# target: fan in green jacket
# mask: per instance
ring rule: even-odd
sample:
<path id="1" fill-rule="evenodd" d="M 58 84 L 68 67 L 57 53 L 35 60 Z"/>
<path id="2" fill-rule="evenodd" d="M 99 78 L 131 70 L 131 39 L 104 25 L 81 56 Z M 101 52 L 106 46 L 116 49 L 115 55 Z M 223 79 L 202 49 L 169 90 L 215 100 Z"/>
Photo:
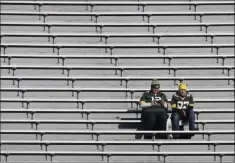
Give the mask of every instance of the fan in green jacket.
<path id="1" fill-rule="evenodd" d="M 139 101 L 140 107 L 142 110 L 141 119 L 144 130 L 149 130 L 147 131 L 155 130 L 164 131 L 166 130 L 167 112 L 168 107 L 170 107 L 168 100 L 165 94 L 160 91 L 160 85 L 157 79 L 153 79 L 151 85 L 151 89 L 143 94 Z M 145 139 L 151 139 L 153 135 L 149 134 L 145 134 Z M 166 138 L 166 134 L 162 134 L 158 136 L 161 138 Z"/>

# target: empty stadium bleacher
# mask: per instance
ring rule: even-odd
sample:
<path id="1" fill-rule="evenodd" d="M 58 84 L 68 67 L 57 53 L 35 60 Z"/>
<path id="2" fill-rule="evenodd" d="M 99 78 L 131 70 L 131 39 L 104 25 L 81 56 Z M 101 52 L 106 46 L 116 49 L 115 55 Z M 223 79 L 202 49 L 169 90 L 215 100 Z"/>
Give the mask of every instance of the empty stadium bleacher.
<path id="1" fill-rule="evenodd" d="M 100 33 L 101 35 L 103 32 L 104 28 L 112 27 L 114 28 L 127 27 L 125 28 L 147 27 L 148 31 L 150 31 L 150 26 L 152 29 L 152 33 L 155 34 L 156 32 L 156 28 L 159 27 L 172 27 L 170 28 L 179 27 L 200 27 L 200 31 L 202 31 L 202 27 L 206 28 L 205 29 L 205 33 L 208 33 L 208 28 L 211 27 L 233 27 L 235 23 L 231 22 L 219 22 L 213 23 L 215 22 L 209 23 L 162 23 L 69 23 L 71 22 L 65 23 L 58 23 L 56 22 L 48 23 L 32 22 L 34 23 L 22 22 L 2 22 L 1 25 L 7 27 L 15 27 L 19 26 L 24 27 L 43 27 L 43 31 L 45 31 L 45 27 L 49 28 L 48 29 L 48 33 L 51 33 L 51 28 L 54 27 L 95 27 L 95 31 Z M 99 27 L 99 31 L 98 29 Z"/>
<path id="2" fill-rule="evenodd" d="M 210 37 L 211 39 L 211 44 L 213 44 L 213 41 L 214 37 L 234 37 L 234 34 L 232 33 L 199 33 L 201 34 L 193 33 L 181 33 L 163 34 L 165 33 L 159 34 L 135 34 L 111 34 L 113 33 L 105 34 L 82 34 L 64 33 L 58 33 L 54 34 L 48 33 L 49 34 L 34 33 L 30 34 L 24 33 L 1 33 L 1 37 L 48 37 L 48 40 L 49 42 L 52 37 L 52 41 L 53 45 L 55 43 L 55 39 L 61 37 L 99 37 L 102 43 L 103 37 L 105 40 L 105 44 L 109 43 L 108 42 L 108 38 L 119 37 L 124 37 L 122 38 L 129 37 L 151 37 L 153 38 L 153 42 L 155 42 L 156 37 L 158 45 L 160 42 L 160 38 L 169 37 L 205 37 L 207 42 L 207 37 Z"/>
<path id="3" fill-rule="evenodd" d="M 168 163 L 191 162 L 210 162 L 231 163 L 235 162 L 234 145 L 234 101 L 234 1 L 206 0 L 174 0 L 160 1 L 148 0 L 109 1 L 98 0 L 68 1 L 26 0 L 14 1 L 6 0 L 0 2 L 1 8 L 1 89 L 1 122 L 1 154 L 1 162 L 139 162 L 161 162 Z M 157 78 L 161 85 L 161 90 L 166 94 L 169 101 L 177 89 L 177 84 L 182 81 L 188 83 L 188 91 L 194 96 L 196 121 L 199 131 L 188 131 L 188 126 L 185 126 L 185 131 L 143 131 L 141 127 L 141 111 L 138 104 L 141 94 L 150 89 L 150 82 L 153 78 Z M 163 140 L 155 137 L 158 133 L 172 134 L 176 133 L 187 134 L 196 134 L 190 139 L 173 140 L 167 139 Z M 152 140 L 144 140 L 143 133 L 152 133 Z"/>

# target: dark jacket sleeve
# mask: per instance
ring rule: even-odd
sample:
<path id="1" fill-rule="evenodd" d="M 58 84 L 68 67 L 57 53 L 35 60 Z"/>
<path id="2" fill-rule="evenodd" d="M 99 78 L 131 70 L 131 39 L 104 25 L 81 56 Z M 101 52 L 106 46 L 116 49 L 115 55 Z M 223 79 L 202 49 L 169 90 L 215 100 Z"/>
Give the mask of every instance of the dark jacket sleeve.
<path id="1" fill-rule="evenodd" d="M 163 101 L 168 103 L 168 99 L 166 95 L 163 93 L 162 94 Z"/>
<path id="2" fill-rule="evenodd" d="M 194 107 L 194 102 L 193 97 L 194 96 L 190 95 L 189 102 L 189 106 L 188 107 L 189 109 L 193 109 Z"/>
<path id="3" fill-rule="evenodd" d="M 177 102 L 175 96 L 173 95 L 171 99 L 171 107 L 172 109 L 176 109 L 177 107 Z"/>

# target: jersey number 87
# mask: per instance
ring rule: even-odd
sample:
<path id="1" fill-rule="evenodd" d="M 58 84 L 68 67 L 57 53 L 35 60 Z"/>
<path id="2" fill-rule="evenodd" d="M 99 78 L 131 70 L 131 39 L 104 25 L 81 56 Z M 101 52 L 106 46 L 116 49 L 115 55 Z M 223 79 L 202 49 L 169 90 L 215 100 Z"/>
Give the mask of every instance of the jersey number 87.
<path id="1" fill-rule="evenodd" d="M 189 105 L 189 101 L 178 101 L 177 104 L 177 108 L 180 109 L 187 109 L 188 105 Z"/>

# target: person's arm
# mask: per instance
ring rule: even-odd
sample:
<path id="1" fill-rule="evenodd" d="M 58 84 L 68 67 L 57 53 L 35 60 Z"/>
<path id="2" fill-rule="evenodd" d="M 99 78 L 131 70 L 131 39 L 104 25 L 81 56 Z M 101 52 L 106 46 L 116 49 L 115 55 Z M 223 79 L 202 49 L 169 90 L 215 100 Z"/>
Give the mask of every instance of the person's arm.
<path id="1" fill-rule="evenodd" d="M 194 107 L 194 103 L 193 96 L 191 94 L 190 96 L 188 108 L 191 109 L 195 108 Z"/>
<path id="2" fill-rule="evenodd" d="M 160 101 L 161 105 L 165 108 L 167 109 L 170 108 L 170 103 L 169 105 L 168 100 L 165 94 L 163 94 L 162 99 L 162 101 Z"/>
<path id="3" fill-rule="evenodd" d="M 177 109 L 177 102 L 175 96 L 173 94 L 171 101 L 171 108 L 173 109 Z"/>
<path id="4" fill-rule="evenodd" d="M 139 105 L 141 109 L 147 108 L 153 105 L 151 104 L 153 103 L 146 102 L 146 93 L 144 93 L 141 98 L 139 102 Z"/>
<path id="5" fill-rule="evenodd" d="M 152 104 L 151 103 L 147 103 L 144 101 L 140 101 L 140 108 L 143 108 L 141 109 L 146 108 L 152 106 Z"/>

